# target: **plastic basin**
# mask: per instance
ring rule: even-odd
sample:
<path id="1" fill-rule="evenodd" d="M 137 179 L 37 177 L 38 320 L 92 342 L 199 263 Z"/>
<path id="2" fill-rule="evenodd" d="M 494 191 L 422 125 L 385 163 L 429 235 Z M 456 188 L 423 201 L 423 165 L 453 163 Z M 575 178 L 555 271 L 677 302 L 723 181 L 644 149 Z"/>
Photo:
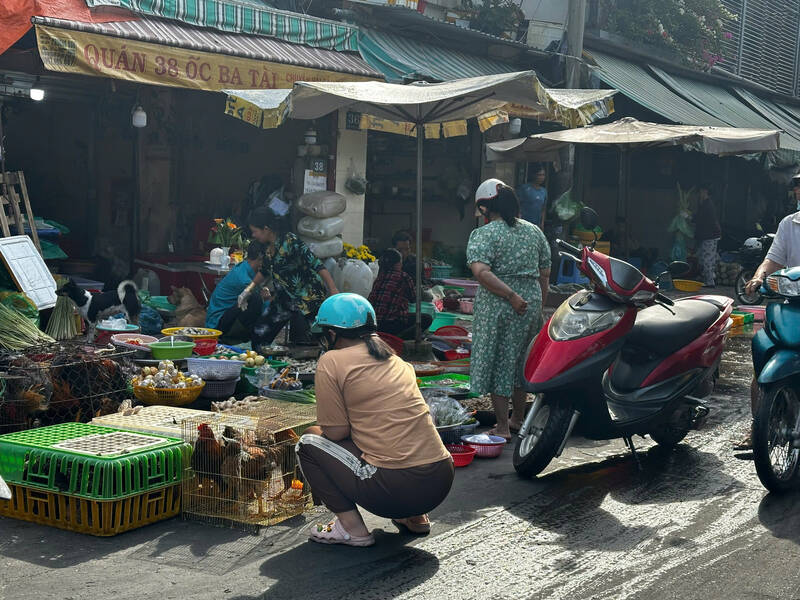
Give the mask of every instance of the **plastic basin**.
<path id="1" fill-rule="evenodd" d="M 447 444 L 446 447 L 453 458 L 455 468 L 468 466 L 474 459 L 476 452 L 475 448 L 461 444 Z"/>
<path id="2" fill-rule="evenodd" d="M 681 279 L 673 279 L 673 285 L 676 290 L 687 292 L 697 292 L 703 287 L 703 283 L 697 281 Z"/>
<path id="3" fill-rule="evenodd" d="M 159 360 L 169 360 L 184 359 L 190 357 L 196 344 L 192 342 L 162 342 L 153 343 L 149 345 L 154 359 Z"/>
<path id="4" fill-rule="evenodd" d="M 432 316 L 434 316 L 433 322 L 429 328 L 429 330 L 434 331 L 446 326 L 451 326 L 455 324 L 458 319 L 458 315 L 451 314 L 445 313 L 438 313 Z"/>

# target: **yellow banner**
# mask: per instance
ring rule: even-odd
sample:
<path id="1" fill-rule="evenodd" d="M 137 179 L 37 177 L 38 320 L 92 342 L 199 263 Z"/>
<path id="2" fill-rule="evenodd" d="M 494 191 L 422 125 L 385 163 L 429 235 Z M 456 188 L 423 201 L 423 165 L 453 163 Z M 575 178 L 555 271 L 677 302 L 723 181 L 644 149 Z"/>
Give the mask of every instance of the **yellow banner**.
<path id="1" fill-rule="evenodd" d="M 371 78 L 349 74 L 191 50 L 95 34 L 36 25 L 36 32 L 39 50 L 44 65 L 48 70 L 121 79 L 143 83 L 212 91 L 227 89 L 291 89 L 296 81 L 318 82 L 363 81 Z"/>

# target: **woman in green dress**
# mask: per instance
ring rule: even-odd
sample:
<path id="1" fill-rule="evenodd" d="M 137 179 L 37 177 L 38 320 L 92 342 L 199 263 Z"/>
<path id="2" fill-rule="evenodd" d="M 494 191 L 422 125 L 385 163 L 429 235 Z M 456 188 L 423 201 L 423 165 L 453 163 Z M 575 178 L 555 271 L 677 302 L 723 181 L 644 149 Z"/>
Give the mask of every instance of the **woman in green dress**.
<path id="1" fill-rule="evenodd" d="M 521 387 L 526 347 L 542 326 L 542 307 L 547 293 L 551 262 L 548 242 L 539 227 L 519 218 L 519 202 L 512 188 L 497 179 L 489 179 L 479 186 L 475 196 L 477 215 L 486 219 L 486 224 L 474 230 L 470 236 L 467 249 L 467 261 L 476 280 L 481 284 L 475 299 L 471 364 L 471 388 L 474 393 L 491 395 L 497 423 L 492 433 L 510 439 L 511 431 L 519 429 L 524 413 L 527 392 Z M 509 397 L 514 405 L 511 422 L 508 416 Z"/>

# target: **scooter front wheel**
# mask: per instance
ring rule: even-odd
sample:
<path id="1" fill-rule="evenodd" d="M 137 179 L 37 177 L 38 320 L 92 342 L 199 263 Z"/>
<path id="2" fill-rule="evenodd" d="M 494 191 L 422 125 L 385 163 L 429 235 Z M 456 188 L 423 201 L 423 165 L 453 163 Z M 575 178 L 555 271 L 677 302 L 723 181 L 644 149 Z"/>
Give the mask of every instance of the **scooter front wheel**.
<path id="1" fill-rule="evenodd" d="M 800 462 L 800 448 L 798 448 L 798 435 L 800 431 L 800 398 L 796 389 L 789 382 L 784 381 L 766 387 L 761 404 L 754 418 L 752 434 L 754 460 L 758 477 L 762 483 L 770 492 L 781 493 L 797 489 L 800 485 L 798 474 Z"/>
<path id="2" fill-rule="evenodd" d="M 569 402 L 559 400 L 557 395 L 546 395 L 525 436 L 517 436 L 513 459 L 514 468 L 521 477 L 532 477 L 543 471 L 556 455 L 569 426 L 574 410 Z"/>
<path id="3" fill-rule="evenodd" d="M 763 300 L 763 295 L 758 291 L 747 293 L 746 288 L 747 283 L 753 278 L 755 271 L 751 269 L 742 269 L 737 276 L 735 283 L 735 295 L 740 304 L 749 305 L 759 305 Z"/>

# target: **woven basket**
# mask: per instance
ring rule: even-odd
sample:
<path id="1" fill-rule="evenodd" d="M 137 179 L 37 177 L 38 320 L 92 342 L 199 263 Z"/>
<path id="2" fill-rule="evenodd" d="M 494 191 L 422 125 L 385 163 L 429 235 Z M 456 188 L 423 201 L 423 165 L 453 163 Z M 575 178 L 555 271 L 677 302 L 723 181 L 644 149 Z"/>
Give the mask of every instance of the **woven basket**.
<path id="1" fill-rule="evenodd" d="M 195 401 L 203 390 L 205 384 L 183 389 L 174 389 L 168 388 L 162 389 L 139 386 L 133 386 L 134 396 L 143 403 L 149 405 L 181 406 L 185 406 Z"/>

